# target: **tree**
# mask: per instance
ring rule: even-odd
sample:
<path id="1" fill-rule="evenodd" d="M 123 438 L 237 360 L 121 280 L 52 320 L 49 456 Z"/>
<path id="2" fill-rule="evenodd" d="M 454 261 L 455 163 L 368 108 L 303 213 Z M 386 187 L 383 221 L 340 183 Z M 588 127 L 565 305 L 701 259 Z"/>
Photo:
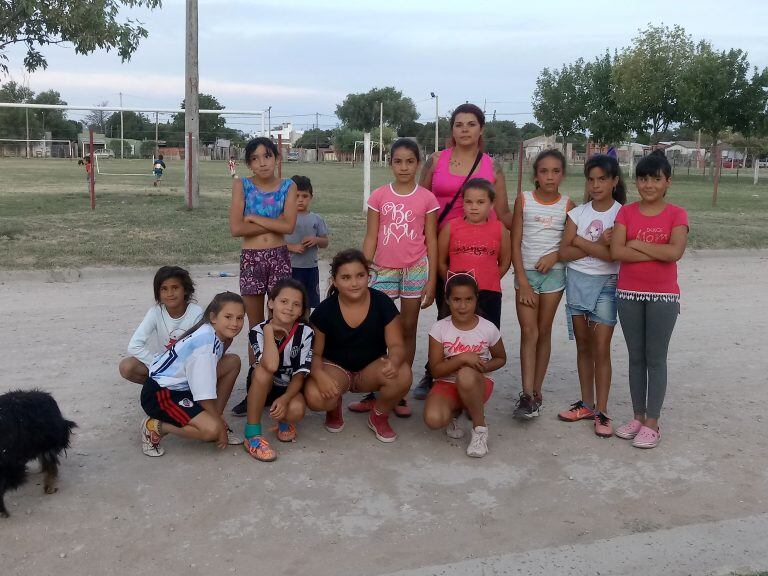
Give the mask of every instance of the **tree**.
<path id="1" fill-rule="evenodd" d="M 348 127 L 354 130 L 370 131 L 380 123 L 380 103 L 383 103 L 383 118 L 385 124 L 395 129 L 398 133 L 402 133 L 401 129 L 416 121 L 418 116 L 414 102 L 393 87 L 375 88 L 366 93 L 349 94 L 342 103 L 336 107 L 336 116 Z"/>
<path id="2" fill-rule="evenodd" d="M 100 108 L 91 110 L 85 117 L 83 123 L 88 128 L 93 128 L 94 132 L 106 133 L 107 121 L 110 113 L 102 108 L 108 106 L 110 102 L 104 101 L 96 105 L 100 107 Z"/>
<path id="3" fill-rule="evenodd" d="M 505 121 L 492 121 L 485 124 L 483 135 L 483 139 L 485 143 L 485 151 L 494 155 L 498 155 L 517 151 L 516 147 L 521 139 L 520 131 L 514 121 L 503 120 Z"/>
<path id="4" fill-rule="evenodd" d="M 533 101 L 533 111 L 536 118 L 547 133 L 561 136 L 564 142 L 572 135 L 581 129 L 584 121 L 586 96 L 586 84 L 583 59 L 579 59 L 570 65 L 563 65 L 560 70 L 551 70 L 545 67 L 537 80 Z"/>
<path id="5" fill-rule="evenodd" d="M 435 122 L 427 122 L 422 127 L 418 135 L 418 141 L 420 145 L 424 147 L 428 154 L 435 150 Z M 438 147 L 443 149 L 446 140 L 450 135 L 450 127 L 449 120 L 445 118 L 439 118 L 438 128 L 439 132 L 439 138 Z"/>
<path id="6" fill-rule="evenodd" d="M 154 8 L 161 6 L 161 0 L 100 0 L 96 2 L 89 0 L 51 0 L 41 1 L 18 0 L 0 3 L 0 72 L 7 73 L 9 60 L 5 50 L 13 44 L 25 44 L 26 52 L 23 62 L 28 72 L 47 67 L 47 60 L 39 49 L 44 46 L 67 43 L 72 44 L 77 54 L 88 54 L 100 48 L 108 50 L 116 49 L 123 62 L 128 60 L 138 47 L 140 40 L 148 36 L 147 30 L 131 17 L 122 22 L 118 20 L 119 10 L 122 6 Z"/>
<path id="7" fill-rule="evenodd" d="M 218 114 L 200 114 L 199 119 L 200 142 L 204 144 L 209 144 L 214 143 L 217 137 L 221 137 L 221 132 L 226 123 L 224 117 Z M 167 138 L 169 145 L 178 146 L 184 146 L 185 130 L 185 113 L 179 113 L 174 115 L 171 122 L 170 131 Z M 199 109 L 223 110 L 224 106 L 219 103 L 215 96 L 207 94 L 199 93 Z M 181 101 L 181 109 L 185 109 L 185 101 Z"/>
<path id="8" fill-rule="evenodd" d="M 613 66 L 613 76 L 616 102 L 628 119 L 628 123 L 635 132 L 650 130 L 652 142 L 658 142 L 658 134 L 666 130 L 672 124 L 683 120 L 686 116 L 684 108 L 679 104 L 684 73 L 693 53 L 693 42 L 682 27 L 677 25 L 672 27 L 649 25 L 646 30 L 641 30 L 638 36 L 634 38 L 631 46 L 624 49 Z"/>
<path id="9" fill-rule="evenodd" d="M 137 140 L 150 139 L 154 140 L 154 123 L 142 114 L 129 111 L 123 112 L 123 137 L 126 139 L 135 139 Z M 120 138 L 120 112 L 113 112 L 107 119 L 105 124 L 106 136 L 113 138 Z"/>
<path id="10" fill-rule="evenodd" d="M 527 140 L 544 134 L 544 131 L 542 127 L 534 123 L 528 122 L 523 125 L 520 130 L 520 135 L 522 140 Z"/>
<path id="11" fill-rule="evenodd" d="M 26 138 L 26 128 L 27 110 L 18 108 L 0 108 L 0 133 L 6 138 Z M 32 90 L 13 81 L 9 81 L 0 87 L 0 101 L 12 103 L 24 103 L 31 102 L 35 96 Z M 34 114 L 30 114 L 30 137 L 35 133 L 33 132 L 35 119 Z"/>
<path id="12" fill-rule="evenodd" d="M 398 136 L 403 137 L 412 137 L 416 136 L 420 133 L 424 126 L 424 125 L 420 123 L 415 121 L 403 123 L 398 129 Z"/>
<path id="13" fill-rule="evenodd" d="M 596 58 L 593 62 L 587 63 L 584 68 L 586 84 L 586 100 L 584 126 L 591 134 L 591 138 L 598 143 L 603 145 L 618 144 L 625 140 L 631 129 L 631 121 L 625 110 L 620 107 L 616 100 L 616 89 L 613 80 L 613 68 L 617 60 L 617 56 L 612 57 L 607 51 L 603 57 Z"/>
<path id="14" fill-rule="evenodd" d="M 328 148 L 330 147 L 333 134 L 333 130 L 325 130 L 314 128 L 305 131 L 295 144 L 296 148 L 314 149 L 316 146 L 320 148 Z"/>
<path id="15" fill-rule="evenodd" d="M 73 123 L 66 118 L 66 112 L 63 110 L 32 109 L 29 114 L 34 114 L 36 126 L 39 126 L 41 135 L 50 132 L 52 138 L 59 139 L 76 140 L 78 131 L 76 130 L 77 123 Z M 47 90 L 36 95 L 32 100 L 33 103 L 40 104 L 66 105 L 68 103 L 62 100 L 59 92 L 54 90 Z"/>
<path id="16" fill-rule="evenodd" d="M 353 152 L 355 147 L 355 141 L 363 141 L 364 133 L 360 130 L 356 130 L 343 126 L 333 131 L 332 143 L 335 150 L 338 150 L 342 152 Z"/>

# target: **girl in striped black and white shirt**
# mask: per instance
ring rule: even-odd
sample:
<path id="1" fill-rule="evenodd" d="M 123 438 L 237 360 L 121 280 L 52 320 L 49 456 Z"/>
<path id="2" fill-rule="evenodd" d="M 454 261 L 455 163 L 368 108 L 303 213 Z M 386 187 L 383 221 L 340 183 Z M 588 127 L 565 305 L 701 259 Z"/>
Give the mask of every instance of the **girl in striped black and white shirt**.
<path id="1" fill-rule="evenodd" d="M 269 414 L 277 423 L 276 437 L 283 442 L 292 442 L 296 436 L 296 425 L 305 415 L 306 403 L 302 392 L 305 378 L 310 372 L 314 334 L 311 327 L 305 323 L 308 310 L 308 298 L 303 285 L 290 277 L 278 282 L 269 294 L 268 303 L 270 318 L 252 328 L 249 337 L 255 360 L 248 374 L 247 419 L 244 445 L 247 452 L 256 459 L 262 461 L 274 461 L 278 455 L 265 438 L 262 432 L 261 417 L 265 407 L 269 408 Z"/>

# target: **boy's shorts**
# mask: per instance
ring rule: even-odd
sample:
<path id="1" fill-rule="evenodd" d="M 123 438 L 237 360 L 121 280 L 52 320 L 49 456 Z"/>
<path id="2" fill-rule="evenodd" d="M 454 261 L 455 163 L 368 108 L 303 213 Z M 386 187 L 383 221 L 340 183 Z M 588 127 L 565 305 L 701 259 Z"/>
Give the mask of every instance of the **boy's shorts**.
<path id="1" fill-rule="evenodd" d="M 403 298 L 420 298 L 428 281 L 429 271 L 428 259 L 426 255 L 410 266 L 405 268 L 393 268 L 381 267 L 374 264 L 371 269 L 372 273 L 371 287 L 384 293 L 392 299 Z"/>
<path id="2" fill-rule="evenodd" d="M 465 407 L 459 395 L 456 383 L 444 380 L 435 379 L 428 395 L 439 395 L 449 398 L 452 402 L 452 409 L 459 410 Z M 483 402 L 486 403 L 492 394 L 494 383 L 492 379 L 485 377 L 485 388 Z"/>
<path id="3" fill-rule="evenodd" d="M 268 293 L 280 280 L 291 276 L 290 256 L 287 247 L 283 245 L 275 248 L 257 249 L 242 249 L 240 264 L 240 295 L 260 295 Z"/>
<path id="4" fill-rule="evenodd" d="M 194 400 L 189 390 L 184 391 L 172 390 L 159 386 L 152 378 L 148 378 L 142 388 L 140 399 L 141 405 L 147 415 L 160 421 L 182 427 L 186 426 L 189 421 L 205 410 L 203 407 Z"/>
<path id="5" fill-rule="evenodd" d="M 307 291 L 309 307 L 311 308 L 315 308 L 320 304 L 319 283 L 319 271 L 318 267 L 310 268 L 294 268 L 292 270 L 292 277 L 303 285 Z"/>
<path id="6" fill-rule="evenodd" d="M 543 274 L 535 270 L 524 270 L 529 283 L 536 294 L 544 294 L 560 292 L 565 289 L 566 272 L 565 268 L 554 268 Z M 519 284 L 516 277 L 514 283 L 515 289 L 519 289 Z"/>

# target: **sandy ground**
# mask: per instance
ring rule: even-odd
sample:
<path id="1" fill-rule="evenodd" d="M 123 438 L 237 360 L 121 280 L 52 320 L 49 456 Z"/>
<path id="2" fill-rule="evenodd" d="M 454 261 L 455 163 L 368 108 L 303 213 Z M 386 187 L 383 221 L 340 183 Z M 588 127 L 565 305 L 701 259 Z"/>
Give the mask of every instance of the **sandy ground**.
<path id="1" fill-rule="evenodd" d="M 681 266 L 683 309 L 671 346 L 669 368 L 670 384 L 662 423 L 663 443 L 655 450 L 639 451 L 620 438 L 597 439 L 589 423 L 564 424 L 556 419 L 556 412 L 578 397 L 574 346 L 567 338 L 562 311 L 558 314 L 543 415 L 523 424 L 509 418 L 519 389 L 518 330 L 511 298 L 504 305 L 504 335 L 510 361 L 496 376 L 497 388 L 489 404 L 490 455 L 478 461 L 464 456 L 466 441 L 449 440 L 442 432 L 428 431 L 420 420 L 421 403 L 413 400 L 414 418 L 393 422 L 400 439 L 389 446 L 377 442 L 361 416 L 348 414 L 345 432 L 332 436 L 322 428 L 322 415 L 310 414 L 300 427 L 297 443 L 279 446 L 281 457 L 273 464 L 256 463 L 237 446 L 220 452 L 212 446 L 167 439 L 165 457 L 151 460 L 140 453 L 138 386 L 120 380 L 116 369 L 131 333 L 151 303 L 151 270 L 92 270 L 49 273 L 1 273 L 0 304 L 3 375 L 0 390 L 39 387 L 53 392 L 66 415 L 81 425 L 61 469 L 60 492 L 49 497 L 42 493 L 40 474 L 33 474 L 26 486 L 5 496 L 12 518 L 0 521 L 0 574 L 229 574 L 342 575 L 371 574 L 702 574 L 768 568 L 768 431 L 765 327 L 767 323 L 768 252 L 688 253 Z M 614 339 L 614 387 L 609 406 L 618 423 L 630 416 L 625 346 L 619 329 Z M 201 304 L 222 289 L 236 289 L 237 278 L 207 278 L 210 267 L 194 269 Z M 422 363 L 431 310 L 421 321 L 417 364 Z M 243 335 L 233 349 L 245 353 Z M 242 396 L 242 375 L 233 402 Z M 240 431 L 244 421 L 232 418 L 231 423 Z"/>

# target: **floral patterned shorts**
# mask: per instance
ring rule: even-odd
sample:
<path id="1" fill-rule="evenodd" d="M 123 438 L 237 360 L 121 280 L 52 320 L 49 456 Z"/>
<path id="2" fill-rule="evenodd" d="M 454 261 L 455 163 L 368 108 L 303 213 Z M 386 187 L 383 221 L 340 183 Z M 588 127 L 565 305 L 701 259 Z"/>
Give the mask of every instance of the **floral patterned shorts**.
<path id="1" fill-rule="evenodd" d="M 268 293 L 280 280 L 291 277 L 292 272 L 289 253 L 286 245 L 274 248 L 258 249 L 242 249 L 240 264 L 240 289 L 241 295 L 260 295 Z"/>

